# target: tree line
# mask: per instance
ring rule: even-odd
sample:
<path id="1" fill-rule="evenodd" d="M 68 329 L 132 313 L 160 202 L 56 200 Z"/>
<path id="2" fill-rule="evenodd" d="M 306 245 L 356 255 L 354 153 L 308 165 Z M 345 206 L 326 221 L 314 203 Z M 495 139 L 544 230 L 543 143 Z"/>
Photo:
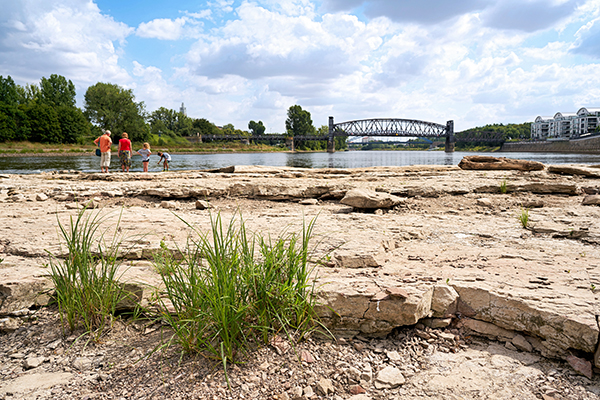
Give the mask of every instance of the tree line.
<path id="1" fill-rule="evenodd" d="M 484 139 L 489 133 L 498 133 L 502 136 L 499 142 L 514 140 L 526 140 L 531 138 L 531 122 L 516 124 L 489 124 L 481 127 L 477 127 L 456 133 L 456 137 L 471 138 L 473 139 L 468 142 L 458 142 L 455 147 L 459 148 L 468 147 L 481 145 L 486 146 L 491 146 L 491 143 L 483 140 L 479 141 L 476 139 L 480 138 Z"/>
<path id="2" fill-rule="evenodd" d="M 72 81 L 60 75 L 53 74 L 48 78 L 43 77 L 38 84 L 17 85 L 11 77 L 0 76 L 0 142 L 21 141 L 48 143 L 73 143 L 86 144 L 106 130 L 113 132 L 114 137 L 119 138 L 122 132 L 127 132 L 131 140 L 137 142 L 147 141 L 155 145 L 187 143 L 186 136 L 229 135 L 260 136 L 265 134 L 266 128 L 262 121 L 249 121 L 247 130 L 236 129 L 232 123 L 219 127 L 205 118 L 192 118 L 179 111 L 162 107 L 150 113 L 147 112 L 144 102 L 137 102 L 131 89 L 125 89 L 115 84 L 99 82 L 87 88 L 84 98 L 84 109 L 77 108 L 75 87 Z M 286 130 L 281 136 L 326 136 L 328 131 L 327 125 L 316 129 L 313 124 L 310 113 L 297 104 L 287 109 Z M 301 141 L 296 148 L 307 150 L 325 150 L 327 141 Z M 346 148 L 346 138 L 336 138 L 336 149 Z M 278 144 L 265 138 L 257 141 Z"/>

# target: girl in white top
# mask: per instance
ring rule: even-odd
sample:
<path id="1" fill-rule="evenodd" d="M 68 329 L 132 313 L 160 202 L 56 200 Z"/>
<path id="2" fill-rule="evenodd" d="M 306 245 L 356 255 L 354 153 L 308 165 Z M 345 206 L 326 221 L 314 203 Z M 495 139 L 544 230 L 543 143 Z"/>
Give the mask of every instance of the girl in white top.
<path id="1" fill-rule="evenodd" d="M 149 143 L 144 143 L 142 148 L 136 152 L 142 156 L 143 169 L 143 172 L 148 172 L 149 157 L 151 154 L 150 147 Z"/>

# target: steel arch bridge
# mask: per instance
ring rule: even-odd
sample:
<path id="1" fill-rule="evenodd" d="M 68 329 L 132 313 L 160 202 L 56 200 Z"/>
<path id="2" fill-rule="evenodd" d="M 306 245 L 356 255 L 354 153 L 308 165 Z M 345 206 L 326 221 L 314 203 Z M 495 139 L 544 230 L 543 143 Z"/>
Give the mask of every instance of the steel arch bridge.
<path id="1" fill-rule="evenodd" d="M 330 116 L 329 121 L 328 152 L 335 152 L 335 143 L 334 138 L 337 136 L 365 136 L 408 137 L 445 138 L 445 152 L 454 152 L 455 135 L 454 137 L 454 124 L 452 120 L 448 121 L 445 125 L 420 120 L 389 118 L 366 119 L 350 121 L 338 123 L 334 123 L 334 118 Z"/>

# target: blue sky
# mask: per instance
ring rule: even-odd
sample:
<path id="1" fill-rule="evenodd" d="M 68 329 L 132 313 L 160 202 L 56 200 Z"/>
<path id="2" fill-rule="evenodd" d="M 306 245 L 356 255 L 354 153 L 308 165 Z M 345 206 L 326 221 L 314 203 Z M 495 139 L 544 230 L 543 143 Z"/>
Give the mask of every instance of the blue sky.
<path id="1" fill-rule="evenodd" d="M 519 123 L 534 120 L 536 116 L 575 111 L 581 107 L 600 107 L 600 0 L 319 0 L 199 1 L 105 0 L 0 0 L 0 75 L 10 75 L 19 84 L 36 83 L 52 74 L 61 74 L 75 83 L 81 108 L 86 88 L 98 82 L 110 82 L 132 89 L 137 101 L 144 101 L 148 113 L 161 106 L 176 109 L 184 102 L 189 116 L 207 119 L 219 125 L 230 123 L 245 130 L 250 120 L 263 120 L 269 132 L 283 132 L 287 109 L 296 103 L 311 112 L 315 126 L 326 125 L 330 114 L 338 121 L 380 117 L 419 119 L 441 123 L 454 119 L 456 131 L 491 123 Z"/>

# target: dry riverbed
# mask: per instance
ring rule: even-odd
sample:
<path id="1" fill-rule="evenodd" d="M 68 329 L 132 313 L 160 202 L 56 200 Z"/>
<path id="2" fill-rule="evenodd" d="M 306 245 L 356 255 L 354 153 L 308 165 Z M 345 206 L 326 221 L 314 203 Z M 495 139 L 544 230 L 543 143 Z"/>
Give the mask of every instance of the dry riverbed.
<path id="1" fill-rule="evenodd" d="M 596 203 L 600 180 L 592 167 L 529 172 L 509 171 L 463 171 L 456 167 L 416 166 L 338 170 L 255 167 L 237 167 L 230 173 L 193 171 L 157 174 L 81 174 L 70 171 L 28 176 L 0 175 L 0 363 L 0 398 L 147 399 L 174 398 L 225 399 L 230 398 L 433 399 L 596 399 L 600 394 L 597 371 L 598 323 L 600 212 Z M 176 345 L 154 352 L 171 334 L 157 321 L 122 319 L 96 344 L 62 329 L 56 310 L 47 306 L 49 283 L 45 277 L 48 251 L 61 255 L 57 220 L 64 222 L 91 199 L 114 226 L 120 217 L 120 229 L 134 247 L 128 258 L 126 279 L 135 284 L 159 285 L 160 280 L 150 260 L 162 241 L 172 248 L 183 243 L 190 231 L 178 216 L 202 230 L 210 226 L 210 209 L 228 221 L 241 213 L 249 229 L 264 235 L 300 230 L 304 222 L 316 218 L 316 256 L 326 255 L 326 265 L 318 269 L 320 317 L 335 335 L 335 340 L 315 336 L 291 348 L 285 339 L 257 349 L 228 370 L 231 389 L 227 387 L 221 366 L 197 355 L 182 355 Z M 524 228 L 518 218 L 529 209 L 529 225 Z M 144 290 L 144 302 L 151 298 L 151 290 Z"/>

